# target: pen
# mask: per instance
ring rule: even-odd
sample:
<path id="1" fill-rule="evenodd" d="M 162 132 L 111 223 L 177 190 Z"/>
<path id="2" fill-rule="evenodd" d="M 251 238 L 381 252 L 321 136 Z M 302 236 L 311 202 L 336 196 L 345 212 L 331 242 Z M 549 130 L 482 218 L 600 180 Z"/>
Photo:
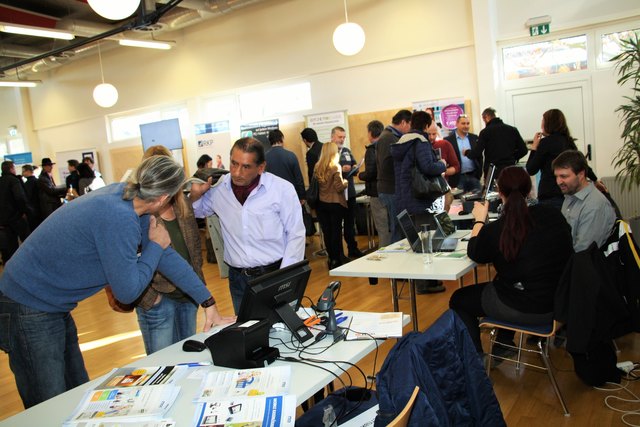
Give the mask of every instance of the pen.
<path id="1" fill-rule="evenodd" d="M 202 361 L 204 362 L 193 362 L 179 363 L 174 366 L 176 366 L 198 367 L 201 366 L 209 366 L 213 364 L 210 362 Z"/>
<path id="2" fill-rule="evenodd" d="M 336 318 L 337 318 L 343 315 L 343 312 L 339 312 L 335 314 Z"/>
<path id="3" fill-rule="evenodd" d="M 338 317 L 336 320 L 336 324 L 339 324 L 343 322 L 348 319 L 348 316 L 341 316 L 343 317 Z"/>

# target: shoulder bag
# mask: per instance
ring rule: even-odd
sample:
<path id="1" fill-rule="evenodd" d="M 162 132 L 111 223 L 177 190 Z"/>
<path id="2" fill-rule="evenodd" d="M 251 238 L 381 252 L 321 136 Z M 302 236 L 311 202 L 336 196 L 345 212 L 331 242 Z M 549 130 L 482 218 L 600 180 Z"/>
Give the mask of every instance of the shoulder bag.
<path id="1" fill-rule="evenodd" d="M 411 170 L 411 183 L 412 195 L 415 199 L 422 200 L 433 200 L 449 192 L 450 188 L 445 178 L 440 174 L 432 177 L 426 176 L 418 169 L 416 153 L 416 147 L 419 142 L 415 142 L 413 149 L 414 159 L 413 166 Z"/>

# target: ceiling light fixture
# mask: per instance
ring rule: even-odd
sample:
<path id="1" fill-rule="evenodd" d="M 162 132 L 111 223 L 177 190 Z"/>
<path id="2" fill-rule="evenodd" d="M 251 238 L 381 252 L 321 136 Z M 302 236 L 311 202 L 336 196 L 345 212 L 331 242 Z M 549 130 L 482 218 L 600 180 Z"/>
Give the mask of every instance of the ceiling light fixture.
<path id="1" fill-rule="evenodd" d="M 119 44 L 123 46 L 135 47 L 157 49 L 164 50 L 168 50 L 172 48 L 172 44 L 174 44 L 170 42 L 160 41 L 135 40 L 131 39 L 120 39 Z"/>
<path id="2" fill-rule="evenodd" d="M 101 56 L 100 43 L 98 43 L 98 49 L 100 68 L 101 73 L 102 83 L 96 86 L 93 91 L 93 96 L 95 103 L 104 108 L 108 108 L 116 104 L 118 97 L 118 92 L 116 88 L 112 85 L 108 83 L 105 83 L 102 63 Z"/>
<path id="3" fill-rule="evenodd" d="M 41 83 L 43 83 L 39 80 L 26 80 L 6 81 L 0 80 L 0 87 L 34 87 Z"/>
<path id="4" fill-rule="evenodd" d="M 71 40 L 76 37 L 72 34 L 67 32 L 20 25 L 3 23 L 0 23 L 0 31 L 8 33 L 32 36 L 67 40 Z"/>
<path id="5" fill-rule="evenodd" d="M 88 3 L 93 10 L 99 15 L 110 20 L 121 20 L 129 17 L 137 10 L 140 4 L 140 0 L 88 0 Z"/>
<path id="6" fill-rule="evenodd" d="M 355 23 L 348 21 L 347 6 L 346 0 L 344 0 L 345 18 L 345 23 L 340 25 L 334 30 L 333 37 L 333 42 L 334 46 L 339 53 L 346 56 L 351 56 L 360 52 L 364 46 L 365 42 L 365 33 L 361 26 Z"/>

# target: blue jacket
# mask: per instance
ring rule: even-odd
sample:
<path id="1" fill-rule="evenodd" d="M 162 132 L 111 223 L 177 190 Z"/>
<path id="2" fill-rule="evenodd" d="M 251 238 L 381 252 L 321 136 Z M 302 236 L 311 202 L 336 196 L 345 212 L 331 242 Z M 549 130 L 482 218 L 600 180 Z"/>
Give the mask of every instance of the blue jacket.
<path id="1" fill-rule="evenodd" d="M 405 406 L 416 384 L 421 388 L 415 402 L 408 425 L 417 427 L 434 426 L 488 426 L 495 427 L 506 426 L 491 384 L 485 372 L 483 365 L 463 323 L 453 311 L 448 310 L 423 333 L 413 332 L 402 338 L 390 352 L 377 376 L 376 386 L 379 400 L 379 410 L 374 427 L 386 426 Z"/>
<path id="2" fill-rule="evenodd" d="M 426 176 L 436 176 L 443 173 L 446 168 L 444 164 L 436 160 L 436 155 L 433 149 L 432 145 L 424 135 L 417 131 L 413 130 L 402 136 L 399 141 L 391 146 L 391 154 L 394 160 L 396 207 L 398 213 L 405 209 L 411 214 L 424 213 L 432 204 L 434 200 L 420 200 L 416 199 L 412 196 L 411 185 L 411 172 L 414 166 L 414 152 L 417 159 L 417 168 Z"/>

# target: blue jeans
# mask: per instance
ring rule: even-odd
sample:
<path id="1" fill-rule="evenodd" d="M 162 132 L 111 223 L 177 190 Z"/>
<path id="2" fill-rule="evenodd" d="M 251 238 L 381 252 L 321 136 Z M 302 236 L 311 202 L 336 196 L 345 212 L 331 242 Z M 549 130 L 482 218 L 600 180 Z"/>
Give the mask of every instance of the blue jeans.
<path id="1" fill-rule="evenodd" d="M 466 192 L 478 192 L 482 189 L 482 185 L 479 180 L 475 176 L 467 174 L 460 174 L 458 185 L 458 188 Z"/>
<path id="2" fill-rule="evenodd" d="M 168 346 L 196 334 L 196 323 L 198 306 L 190 301 L 180 302 L 161 294 L 161 301 L 148 310 L 136 306 L 136 311 L 139 325 L 142 335 L 146 353 L 149 355 Z"/>
<path id="3" fill-rule="evenodd" d="M 0 348 L 8 354 L 10 367 L 14 375 L 17 387 L 25 408 L 33 406 L 84 383 L 89 380 L 79 346 L 76 325 L 70 313 L 49 313 L 36 310 L 16 302 L 0 293 Z"/>
<path id="4" fill-rule="evenodd" d="M 235 314 L 238 315 L 240 310 L 241 303 L 250 278 L 249 276 L 232 268 L 229 268 L 229 287 L 233 306 Z"/>
<path id="5" fill-rule="evenodd" d="M 379 193 L 378 197 L 380 201 L 385 207 L 387 211 L 389 228 L 391 235 L 391 243 L 397 242 L 402 239 L 400 232 L 397 226 L 397 213 L 395 205 L 395 194 Z"/>

